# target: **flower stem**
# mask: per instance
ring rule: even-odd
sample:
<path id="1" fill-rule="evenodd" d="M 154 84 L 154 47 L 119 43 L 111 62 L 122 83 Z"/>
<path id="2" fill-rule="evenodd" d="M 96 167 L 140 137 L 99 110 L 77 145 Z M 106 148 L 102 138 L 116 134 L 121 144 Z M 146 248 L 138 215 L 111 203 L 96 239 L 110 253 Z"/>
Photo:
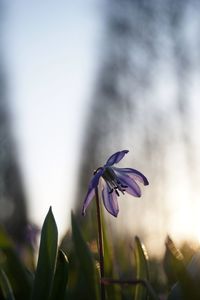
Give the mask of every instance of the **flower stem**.
<path id="1" fill-rule="evenodd" d="M 101 287 L 101 300 L 105 300 L 105 287 L 103 281 L 102 283 L 102 278 L 104 278 L 104 259 L 103 242 L 103 236 L 102 231 L 101 216 L 100 205 L 99 201 L 98 188 L 95 189 L 96 203 L 97 218 L 98 228 L 98 235 L 99 251 L 100 269 L 100 275 L 101 279 L 100 283 Z"/>

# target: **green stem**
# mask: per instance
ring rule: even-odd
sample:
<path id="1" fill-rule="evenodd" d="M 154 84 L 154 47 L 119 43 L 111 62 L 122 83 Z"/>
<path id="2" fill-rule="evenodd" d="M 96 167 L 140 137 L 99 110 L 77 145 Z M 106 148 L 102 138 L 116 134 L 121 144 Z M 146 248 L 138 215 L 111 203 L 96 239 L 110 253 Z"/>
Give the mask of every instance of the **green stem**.
<path id="1" fill-rule="evenodd" d="M 101 215 L 98 191 L 98 188 L 95 189 L 96 203 L 97 216 L 98 230 L 98 235 L 99 251 L 100 269 L 100 275 L 101 279 L 100 283 L 101 287 L 101 300 L 105 300 L 106 299 L 105 294 L 105 287 L 103 281 L 102 283 L 102 279 L 104 276 L 104 259 L 103 242 L 102 226 L 101 223 Z"/>

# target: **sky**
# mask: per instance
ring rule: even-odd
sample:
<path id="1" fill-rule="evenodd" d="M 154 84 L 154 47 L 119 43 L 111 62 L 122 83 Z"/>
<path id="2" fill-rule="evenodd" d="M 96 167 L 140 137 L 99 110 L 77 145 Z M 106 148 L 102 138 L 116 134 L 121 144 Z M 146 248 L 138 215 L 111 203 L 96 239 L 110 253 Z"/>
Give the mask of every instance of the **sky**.
<path id="1" fill-rule="evenodd" d="M 84 125 L 91 99 L 91 94 L 95 79 L 95 71 L 97 67 L 99 44 L 102 30 L 101 21 L 101 11 L 98 0 L 72 1 L 61 0 L 57 1 L 42 1 L 13 0 L 5 2 L 4 33 L 4 55 L 9 88 L 8 95 L 10 103 L 12 118 L 12 126 L 16 141 L 17 151 L 28 201 L 28 211 L 30 220 L 41 226 L 50 205 L 52 207 L 60 234 L 64 232 L 70 221 L 70 213 L 73 206 L 73 201 L 78 180 L 78 168 L 81 157 L 82 135 L 84 131 Z"/>

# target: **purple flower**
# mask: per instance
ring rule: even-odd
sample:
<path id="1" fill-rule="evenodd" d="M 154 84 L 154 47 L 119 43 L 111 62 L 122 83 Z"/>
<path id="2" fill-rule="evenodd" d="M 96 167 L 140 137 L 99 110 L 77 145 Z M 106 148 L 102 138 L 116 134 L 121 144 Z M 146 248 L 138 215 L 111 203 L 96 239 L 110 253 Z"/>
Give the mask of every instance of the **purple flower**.
<path id="1" fill-rule="evenodd" d="M 117 217 L 119 210 L 117 197 L 120 196 L 120 191 L 123 195 L 126 192 L 133 196 L 137 197 L 141 197 L 141 190 L 139 186 L 136 181 L 138 181 L 144 185 L 148 185 L 149 183 L 147 179 L 143 174 L 136 170 L 131 168 L 118 168 L 113 165 L 117 163 L 130 151 L 124 150 L 115 153 L 111 155 L 104 166 L 97 169 L 94 173 L 94 175 L 90 181 L 88 191 L 84 200 L 82 211 L 82 214 L 85 215 L 85 211 L 95 195 L 95 190 L 99 185 L 101 192 L 104 205 L 108 212 L 114 216 Z"/>

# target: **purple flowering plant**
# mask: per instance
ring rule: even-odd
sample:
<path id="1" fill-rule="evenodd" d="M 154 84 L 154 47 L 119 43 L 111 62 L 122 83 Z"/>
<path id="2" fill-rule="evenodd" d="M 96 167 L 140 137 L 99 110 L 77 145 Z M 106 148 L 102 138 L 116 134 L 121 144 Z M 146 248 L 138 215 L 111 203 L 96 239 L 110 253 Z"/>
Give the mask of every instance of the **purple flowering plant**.
<path id="1" fill-rule="evenodd" d="M 135 197 L 141 197 L 141 190 L 138 182 L 142 183 L 145 186 L 149 184 L 148 180 L 142 173 L 137 170 L 130 168 L 119 168 L 115 166 L 118 162 L 122 160 L 125 155 L 130 151 L 127 150 L 123 150 L 115 153 L 109 157 L 105 165 L 97 169 L 94 173 L 94 175 L 90 181 L 88 190 L 85 198 L 83 204 L 82 210 L 82 214 L 85 215 L 86 210 L 88 206 L 94 197 L 97 187 L 101 193 L 104 206 L 109 213 L 114 216 L 117 217 L 119 210 L 118 201 L 118 197 L 126 192 L 131 195 Z"/>

